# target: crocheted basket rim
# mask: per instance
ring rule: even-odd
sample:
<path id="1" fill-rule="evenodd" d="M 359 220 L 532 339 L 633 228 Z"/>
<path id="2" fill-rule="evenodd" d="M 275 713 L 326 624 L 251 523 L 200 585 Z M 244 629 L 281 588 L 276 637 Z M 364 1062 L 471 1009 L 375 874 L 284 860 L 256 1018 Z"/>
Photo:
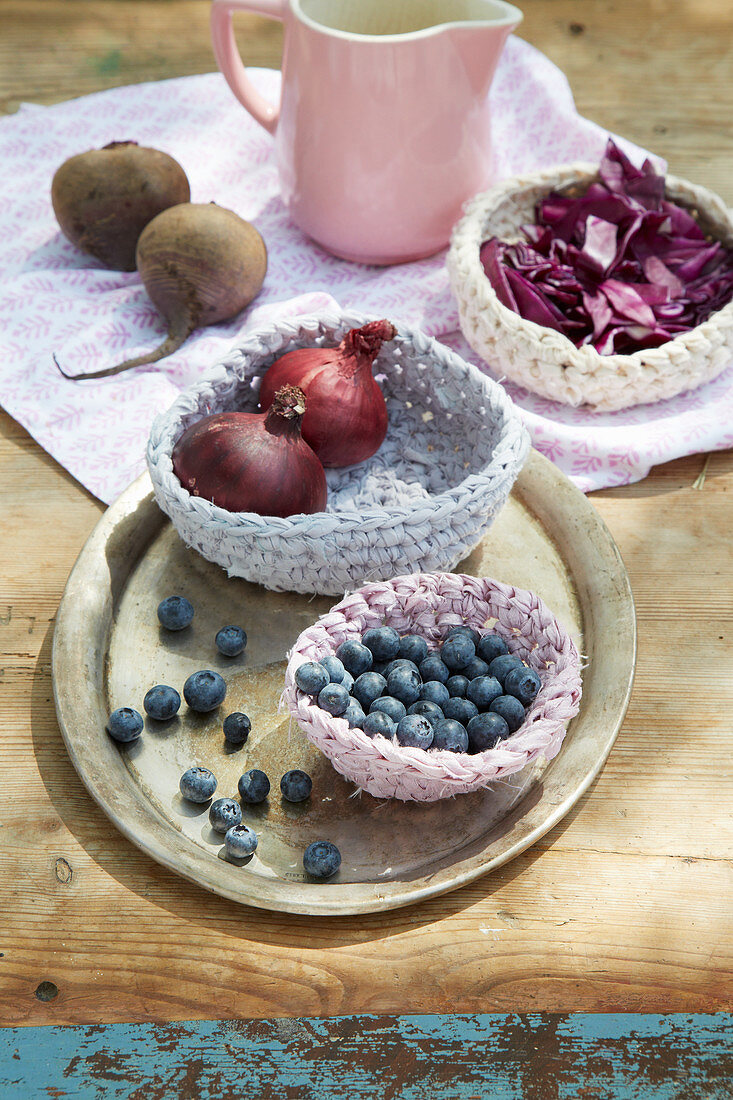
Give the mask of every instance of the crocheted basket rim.
<path id="1" fill-rule="evenodd" d="M 516 772 L 541 755 L 549 759 L 559 752 L 568 722 L 578 713 L 581 694 L 581 658 L 569 635 L 538 595 L 491 579 L 451 573 L 407 574 L 389 581 L 368 584 L 345 597 L 299 636 L 289 656 L 282 703 L 309 738 L 344 776 L 377 797 L 394 797 L 404 800 L 431 801 L 485 787 Z M 333 653 L 340 642 L 384 621 L 405 633 L 416 620 L 431 645 L 452 626 L 463 621 L 477 628 L 496 618 L 496 624 L 486 628 L 503 635 L 511 651 L 520 651 L 529 639 L 533 646 L 524 652 L 524 660 L 544 674 L 542 688 L 527 712 L 524 725 L 498 746 L 477 754 L 405 748 L 383 737 L 369 738 L 360 728 L 349 728 L 345 719 L 332 717 L 295 686 L 294 674 L 301 663 Z M 416 615 L 407 614 L 411 599 L 415 599 Z"/>
<path id="2" fill-rule="evenodd" d="M 211 522 L 229 526 L 234 519 L 243 530 L 292 532 L 295 537 L 311 537 L 310 525 L 312 514 L 300 513 L 287 517 L 264 516 L 250 512 L 231 512 L 201 497 L 193 497 L 180 483 L 176 491 L 181 500 L 188 502 L 195 500 L 198 507 L 205 509 L 207 517 Z M 416 505 L 412 504 L 391 504 L 388 508 L 377 506 L 331 510 L 328 505 L 322 514 L 339 522 L 363 525 L 366 520 L 382 521 L 393 519 L 395 523 L 413 514 Z M 439 493 L 429 493 L 429 502 L 435 507 L 452 504 L 458 492 L 473 500 L 485 492 L 485 479 L 481 473 L 471 472 L 455 485 L 447 487 Z M 191 412 L 189 391 L 205 384 L 222 366 L 226 367 L 230 361 L 228 356 L 223 361 L 208 368 L 188 391 L 183 391 L 166 412 L 155 419 L 157 424 L 179 413 L 177 438 L 183 430 L 183 421 Z M 349 310 L 338 314 L 327 312 L 297 319 L 299 324 L 306 328 L 317 323 L 331 329 L 361 326 L 374 318 Z M 473 367 L 474 381 L 479 382 L 487 395 L 492 392 L 492 398 L 506 418 L 514 417 L 511 399 L 496 382 Z M 392 343 L 404 343 L 414 338 L 417 330 L 400 322 L 398 332 Z M 506 431 L 502 431 L 494 449 L 493 460 L 500 459 L 511 450 L 507 440 Z M 439 345 L 448 364 L 472 368 L 459 355 L 443 345 Z M 246 352 L 259 334 L 259 330 L 247 334 L 238 350 Z M 172 470 L 170 454 L 160 454 L 156 457 Z M 529 440 L 527 436 L 525 456 L 529 449 Z M 438 342 L 430 338 L 430 343 L 434 345 Z"/>
<path id="3" fill-rule="evenodd" d="M 598 164 L 575 162 L 507 180 L 469 200 L 453 231 L 447 262 L 453 294 L 458 300 L 461 329 L 475 351 L 516 383 L 553 400 L 607 412 L 677 395 L 711 380 L 724 370 L 733 356 L 733 300 L 691 329 L 655 348 L 603 355 L 590 345 L 576 346 L 566 335 L 520 316 L 500 301 L 480 262 L 480 245 L 492 234 L 491 217 L 506 217 L 505 204 L 524 195 L 540 194 L 578 184 L 589 184 L 598 178 Z M 671 174 L 664 179 L 667 197 L 695 211 L 703 229 L 707 221 L 716 225 L 715 238 L 733 245 L 733 214 L 716 193 Z M 496 344 L 501 328 L 513 342 L 518 364 L 509 363 Z M 519 236 L 519 221 L 512 230 L 497 229 L 496 235 L 508 240 Z M 529 370 L 533 366 L 551 371 L 544 379 Z M 565 395 L 574 389 L 581 392 L 580 400 Z M 560 361 L 563 366 L 562 376 L 556 375 Z"/>

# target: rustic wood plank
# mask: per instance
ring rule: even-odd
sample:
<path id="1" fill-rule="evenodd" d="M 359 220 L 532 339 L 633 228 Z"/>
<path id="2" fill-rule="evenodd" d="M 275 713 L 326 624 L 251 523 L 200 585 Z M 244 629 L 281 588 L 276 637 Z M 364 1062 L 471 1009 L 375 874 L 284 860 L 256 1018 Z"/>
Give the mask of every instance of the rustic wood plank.
<path id="1" fill-rule="evenodd" d="M 163 1100 L 174 1095 L 184 1100 L 217 1100 L 232 1095 L 235 1081 L 238 1095 L 286 1096 L 293 1100 L 340 1095 L 346 1081 L 353 1100 L 399 1097 L 409 1100 L 490 1097 L 494 1100 L 550 1100 L 568 1095 L 620 1100 L 674 1100 L 684 1092 L 685 1100 L 724 1100 L 733 1070 L 730 1015 L 661 1016 L 647 1015 L 460 1015 L 450 1016 L 349 1016 L 331 1020 L 307 1019 L 193 1023 L 10 1031 L 5 1055 L 0 1057 L 0 1080 L 6 1100 L 24 1100 L 28 1095 Z"/>

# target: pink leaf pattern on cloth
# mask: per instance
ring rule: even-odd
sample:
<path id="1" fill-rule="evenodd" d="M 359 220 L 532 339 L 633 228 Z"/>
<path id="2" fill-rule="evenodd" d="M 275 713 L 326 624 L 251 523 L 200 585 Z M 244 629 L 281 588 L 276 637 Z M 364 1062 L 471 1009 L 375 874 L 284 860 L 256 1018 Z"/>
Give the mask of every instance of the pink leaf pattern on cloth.
<path id="1" fill-rule="evenodd" d="M 341 307 L 419 327 L 491 374 L 462 340 L 445 268 L 445 253 L 415 263 L 380 269 L 335 259 L 310 241 L 291 223 L 281 202 L 271 139 L 240 107 L 218 73 L 113 89 L 47 108 L 24 104 L 16 115 L 0 121 L 0 175 L 7 198 L 0 212 L 0 402 L 36 440 L 96 496 L 108 503 L 145 468 L 144 451 L 152 419 L 211 364 L 222 360 L 243 335 L 274 320 Z M 190 178 L 193 202 L 215 201 L 254 223 L 268 243 L 269 267 L 263 291 L 246 313 L 230 322 L 197 331 L 177 353 L 154 367 L 79 385 L 61 378 L 52 362 L 54 353 L 67 370 L 92 371 L 153 348 L 164 335 L 164 324 L 148 300 L 137 274 L 107 271 L 61 236 L 50 203 L 50 181 L 56 168 L 72 154 L 126 138 L 161 148 L 178 159 Z M 733 445 L 733 368 L 699 391 L 655 405 L 602 416 L 557 405 L 507 385 L 535 444 L 584 490 L 628 483 L 645 476 L 652 464 L 690 453 Z M 509 38 L 491 92 L 494 115 L 493 138 L 498 179 L 564 162 L 601 159 L 608 133 L 577 114 L 566 78 L 546 57 L 520 39 Z M 277 100 L 280 74 L 270 70 L 251 70 L 255 85 L 271 100 Z M 630 143 L 616 139 L 636 164 L 647 154 Z"/>

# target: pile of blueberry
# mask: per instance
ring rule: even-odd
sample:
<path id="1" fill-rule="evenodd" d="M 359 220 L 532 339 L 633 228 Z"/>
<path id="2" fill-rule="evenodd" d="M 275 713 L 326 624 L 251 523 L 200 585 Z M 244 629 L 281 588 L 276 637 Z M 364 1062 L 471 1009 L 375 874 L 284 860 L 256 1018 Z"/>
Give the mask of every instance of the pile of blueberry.
<path id="1" fill-rule="evenodd" d="M 223 834 L 226 853 L 236 859 L 251 856 L 258 844 L 257 834 L 242 821 L 241 805 L 231 798 L 218 798 L 209 807 L 209 821 L 215 832 Z M 226 697 L 226 682 L 218 672 L 201 670 L 190 675 L 183 686 L 183 696 L 190 709 L 199 713 L 208 713 L 219 707 Z M 304 869 L 314 878 L 325 879 L 335 874 L 341 864 L 341 856 L 335 845 L 327 841 L 317 841 L 306 848 L 303 858 Z M 203 804 L 210 801 L 217 787 L 217 779 L 208 768 L 197 766 L 189 768 L 180 778 L 179 789 L 182 796 L 193 803 Z M 151 688 L 144 697 L 143 708 L 148 716 L 158 721 L 168 721 L 176 715 L 181 705 L 181 696 L 175 688 L 160 684 Z M 144 724 L 141 714 L 130 706 L 112 711 L 107 722 L 107 731 L 112 738 L 121 743 L 131 743 L 140 737 Z M 191 602 L 180 596 L 169 596 L 159 604 L 157 611 L 159 623 L 165 630 L 178 631 L 189 627 L 195 615 Z M 241 803 L 252 804 L 263 803 L 270 793 L 270 782 L 264 771 L 253 769 L 240 776 L 238 787 Z M 305 801 L 311 794 L 312 780 L 303 770 L 293 768 L 281 777 L 280 788 L 283 798 L 291 802 Z M 248 635 L 238 626 L 227 626 L 220 629 L 215 638 L 216 646 L 223 655 L 232 657 L 244 652 Z M 252 729 L 249 717 L 241 712 L 232 712 L 224 719 L 223 730 L 226 741 L 233 745 L 243 745 Z"/>
<path id="2" fill-rule="evenodd" d="M 360 639 L 345 640 L 332 655 L 300 665 L 295 673 L 295 683 L 302 692 L 315 698 L 318 705 L 332 715 L 344 717 L 352 728 L 359 728 L 370 737 L 383 736 L 407 747 L 477 753 L 490 749 L 519 729 L 525 719 L 526 709 L 541 688 L 540 676 L 516 655 L 509 654 L 505 641 L 493 631 L 481 634 L 467 626 L 455 626 L 446 635 L 437 651 L 430 652 L 425 638 L 415 634 L 401 635 L 387 625 L 368 629 Z"/>

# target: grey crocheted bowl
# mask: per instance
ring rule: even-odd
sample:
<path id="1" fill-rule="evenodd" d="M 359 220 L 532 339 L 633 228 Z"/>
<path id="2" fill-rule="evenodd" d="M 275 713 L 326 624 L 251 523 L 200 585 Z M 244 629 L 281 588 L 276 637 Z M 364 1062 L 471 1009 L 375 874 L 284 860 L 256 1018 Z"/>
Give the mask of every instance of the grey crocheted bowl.
<path id="1" fill-rule="evenodd" d="M 505 390 L 450 350 L 422 333 L 398 324 L 399 335 L 383 347 L 374 367 L 387 401 L 389 424 L 387 439 L 374 457 L 358 465 L 327 471 L 329 498 L 326 512 L 281 518 L 229 512 L 185 491 L 173 471 L 171 455 L 176 441 L 189 424 L 205 415 L 229 409 L 256 410 L 261 376 L 275 358 L 294 347 L 337 344 L 347 331 L 370 319 L 354 313 L 297 319 L 248 335 L 237 349 L 185 391 L 153 424 L 146 455 L 158 505 L 170 518 L 184 541 L 232 574 L 275 590 L 336 595 L 370 580 L 383 580 L 404 572 L 450 569 L 478 543 L 505 501 L 529 450 L 529 438 Z"/>
<path id="2" fill-rule="evenodd" d="M 452 289 L 458 304 L 460 324 L 467 341 L 494 372 L 543 397 L 576 407 L 582 404 L 595 411 L 614 411 L 676 396 L 714 379 L 733 362 L 733 302 L 711 315 L 706 321 L 660 346 L 628 354 L 601 355 L 591 346 L 576 347 L 565 335 L 525 319 L 500 302 L 480 262 L 481 243 L 492 236 L 507 240 L 520 239 L 520 226 L 533 221 L 536 201 L 552 190 L 561 190 L 575 184 L 587 184 L 597 177 L 597 165 L 578 164 L 545 170 L 505 181 L 471 200 L 453 231 L 447 263 Z M 667 174 L 666 197 L 695 211 L 704 231 L 733 247 L 733 214 L 714 192 Z"/>

